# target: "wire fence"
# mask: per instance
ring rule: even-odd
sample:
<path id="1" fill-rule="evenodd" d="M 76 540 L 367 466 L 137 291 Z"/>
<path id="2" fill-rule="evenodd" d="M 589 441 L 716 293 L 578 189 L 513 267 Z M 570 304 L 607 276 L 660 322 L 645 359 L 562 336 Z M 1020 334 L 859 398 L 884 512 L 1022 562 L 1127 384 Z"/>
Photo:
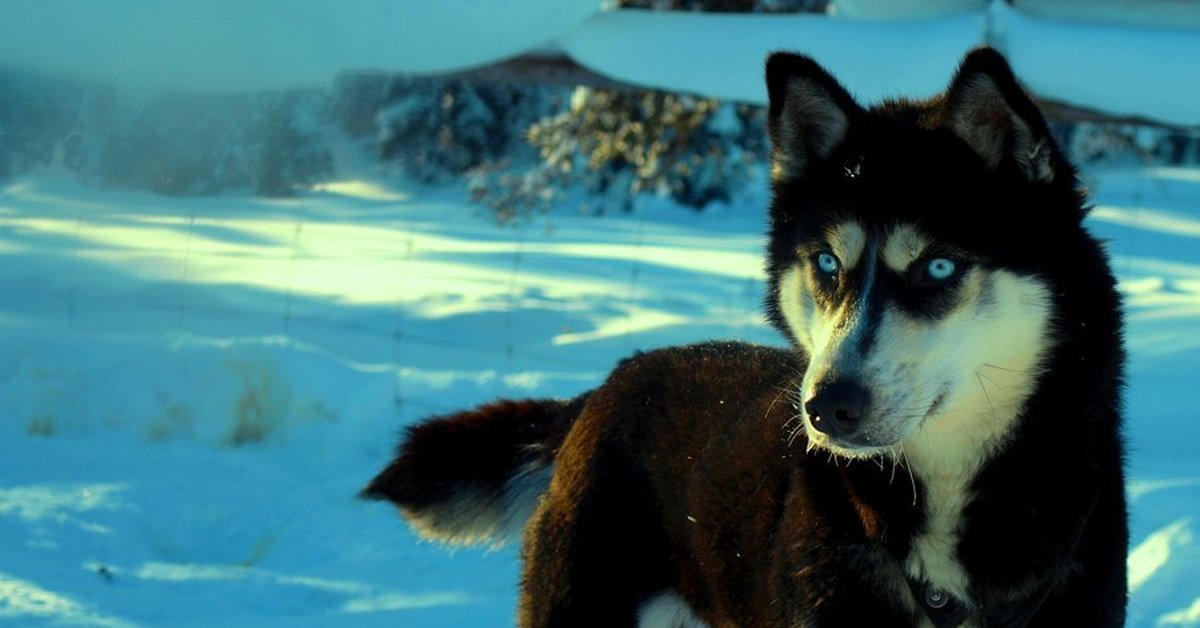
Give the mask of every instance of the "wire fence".
<path id="1" fill-rule="evenodd" d="M 11 288 L 0 300 L 0 313 L 16 342 L 35 355 L 51 344 L 94 353 L 106 338 L 161 345 L 161 351 L 103 360 L 104 367 L 157 376 L 188 369 L 189 353 L 175 354 L 167 347 L 181 338 L 204 339 L 232 355 L 250 346 L 286 348 L 271 360 L 294 360 L 305 354 L 389 380 L 384 401 L 404 421 L 462 406 L 462 398 L 442 395 L 429 378 L 456 377 L 474 382 L 466 395 L 572 394 L 598 384 L 616 361 L 632 352 L 668 344 L 709 339 L 773 340 L 756 316 L 761 304 L 758 234 L 741 231 L 739 250 L 721 244 L 724 234 L 676 228 L 677 217 L 662 222 L 649 210 L 625 216 L 551 216 L 514 227 L 499 227 L 470 205 L 434 200 L 428 208 L 421 198 L 393 205 L 323 197 L 278 203 L 247 198 L 177 199 L 87 187 L 37 176 L 0 186 L 0 250 L 12 257 L 0 276 Z M 686 260 L 703 241 L 749 260 L 741 274 L 720 267 L 704 273 Z M 326 371 L 293 373 L 292 390 L 305 390 Z M 221 383 L 197 382 L 196 396 Z M 672 250 L 679 259 L 663 261 L 663 248 Z M 649 314 L 665 320 L 644 324 L 639 317 Z M 593 226 L 601 239 L 588 239 Z"/>
<path id="2" fill-rule="evenodd" d="M 0 184 L 0 312 L 9 348 L 0 358 L 0 405 L 30 418 L 70 397 L 84 412 L 91 396 L 116 380 L 141 378 L 152 385 L 127 394 L 180 404 L 179 395 L 203 396 L 246 380 L 245 368 L 194 368 L 191 360 L 268 362 L 296 396 L 312 387 L 333 407 L 339 395 L 356 395 L 403 423 L 495 397 L 572 395 L 598 385 L 617 362 L 635 351 L 706 340 L 741 340 L 782 345 L 785 341 L 764 322 L 762 259 L 766 195 L 751 196 L 701 215 L 664 203 L 625 215 L 581 216 L 562 210 L 517 226 L 499 226 L 451 190 L 413 186 L 409 198 L 385 201 L 321 194 L 281 202 L 241 197 L 183 199 L 93 188 L 51 177 L 36 176 Z M 1200 175 L 1138 168 L 1119 177 L 1097 174 L 1107 208 L 1091 225 L 1107 242 L 1134 316 L 1133 342 L 1155 342 L 1154 351 L 1186 350 L 1194 330 L 1200 262 L 1181 241 L 1199 232 L 1187 199 L 1199 197 Z M 359 391 L 327 389 L 324 380 L 341 378 L 347 370 L 363 381 L 380 381 Z M 195 341 L 208 347 L 208 358 L 174 348 Z M 201 374 L 186 384 L 169 383 L 195 370 Z M 225 403 L 245 403 L 250 390 Z"/>

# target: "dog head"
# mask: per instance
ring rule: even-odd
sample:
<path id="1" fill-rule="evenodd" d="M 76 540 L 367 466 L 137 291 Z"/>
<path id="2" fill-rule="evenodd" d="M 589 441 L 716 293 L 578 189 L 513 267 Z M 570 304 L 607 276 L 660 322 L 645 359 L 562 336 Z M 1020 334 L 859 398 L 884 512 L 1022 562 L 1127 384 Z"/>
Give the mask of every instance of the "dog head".
<path id="1" fill-rule="evenodd" d="M 928 101 L 891 101 L 868 109 L 860 106 L 836 80 L 809 58 L 778 52 L 767 61 L 773 190 L 768 258 L 768 313 L 774 325 L 809 357 L 809 366 L 796 393 L 810 444 L 850 457 L 867 457 L 893 451 L 930 434 L 985 440 L 1003 431 L 1026 401 L 1053 339 L 1053 249 L 1060 234 L 1079 229 L 1084 213 L 1074 171 L 1057 147 L 1039 110 L 1020 88 L 1003 57 L 990 49 L 969 53 L 945 93 Z"/>

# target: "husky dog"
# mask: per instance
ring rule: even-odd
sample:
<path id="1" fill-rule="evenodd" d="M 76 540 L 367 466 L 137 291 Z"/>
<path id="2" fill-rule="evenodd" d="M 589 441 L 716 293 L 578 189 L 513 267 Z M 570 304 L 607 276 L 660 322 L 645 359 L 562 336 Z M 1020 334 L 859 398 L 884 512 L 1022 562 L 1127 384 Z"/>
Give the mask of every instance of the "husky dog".
<path id="1" fill-rule="evenodd" d="M 526 627 L 712 626 L 779 627 L 1122 626 L 1125 616 L 1127 531 L 1121 434 L 1122 334 L 1119 299 L 1105 252 L 1081 225 L 1086 213 L 1075 173 L 1001 55 L 987 48 L 969 53 L 944 94 L 927 101 L 898 100 L 863 109 L 821 66 L 802 56 L 777 52 L 766 64 L 774 192 L 767 257 L 769 318 L 793 346 L 786 350 L 735 343 L 713 343 L 651 351 L 623 361 L 602 386 L 574 400 L 504 401 L 410 427 L 394 461 L 369 484 L 363 495 L 395 502 L 419 533 L 449 543 L 496 543 L 523 533 L 523 574 L 518 623 Z"/>

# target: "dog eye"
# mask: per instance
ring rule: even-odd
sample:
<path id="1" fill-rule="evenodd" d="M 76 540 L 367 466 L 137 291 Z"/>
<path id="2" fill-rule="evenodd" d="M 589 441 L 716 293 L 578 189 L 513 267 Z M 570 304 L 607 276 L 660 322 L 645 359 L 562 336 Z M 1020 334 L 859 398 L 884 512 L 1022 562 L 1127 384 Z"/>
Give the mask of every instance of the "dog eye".
<path id="1" fill-rule="evenodd" d="M 821 252 L 816 257 L 816 264 L 821 273 L 831 276 L 836 275 L 840 269 L 840 262 L 832 253 L 826 252 Z"/>
<path id="2" fill-rule="evenodd" d="M 953 260 L 946 258 L 936 258 L 929 261 L 926 267 L 926 274 L 929 279 L 936 281 L 943 281 L 952 277 L 957 271 L 957 265 Z"/>

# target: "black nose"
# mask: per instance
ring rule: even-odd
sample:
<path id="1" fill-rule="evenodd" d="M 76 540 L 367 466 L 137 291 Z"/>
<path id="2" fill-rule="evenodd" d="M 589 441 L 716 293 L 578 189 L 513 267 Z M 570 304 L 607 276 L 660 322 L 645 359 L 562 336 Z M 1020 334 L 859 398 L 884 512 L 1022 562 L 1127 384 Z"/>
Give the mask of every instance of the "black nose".
<path id="1" fill-rule="evenodd" d="M 833 437 L 844 438 L 853 436 L 860 427 L 862 418 L 870 400 L 869 392 L 862 386 L 856 383 L 847 381 L 835 381 L 817 386 L 815 394 L 805 403 L 805 409 L 814 428 Z"/>

